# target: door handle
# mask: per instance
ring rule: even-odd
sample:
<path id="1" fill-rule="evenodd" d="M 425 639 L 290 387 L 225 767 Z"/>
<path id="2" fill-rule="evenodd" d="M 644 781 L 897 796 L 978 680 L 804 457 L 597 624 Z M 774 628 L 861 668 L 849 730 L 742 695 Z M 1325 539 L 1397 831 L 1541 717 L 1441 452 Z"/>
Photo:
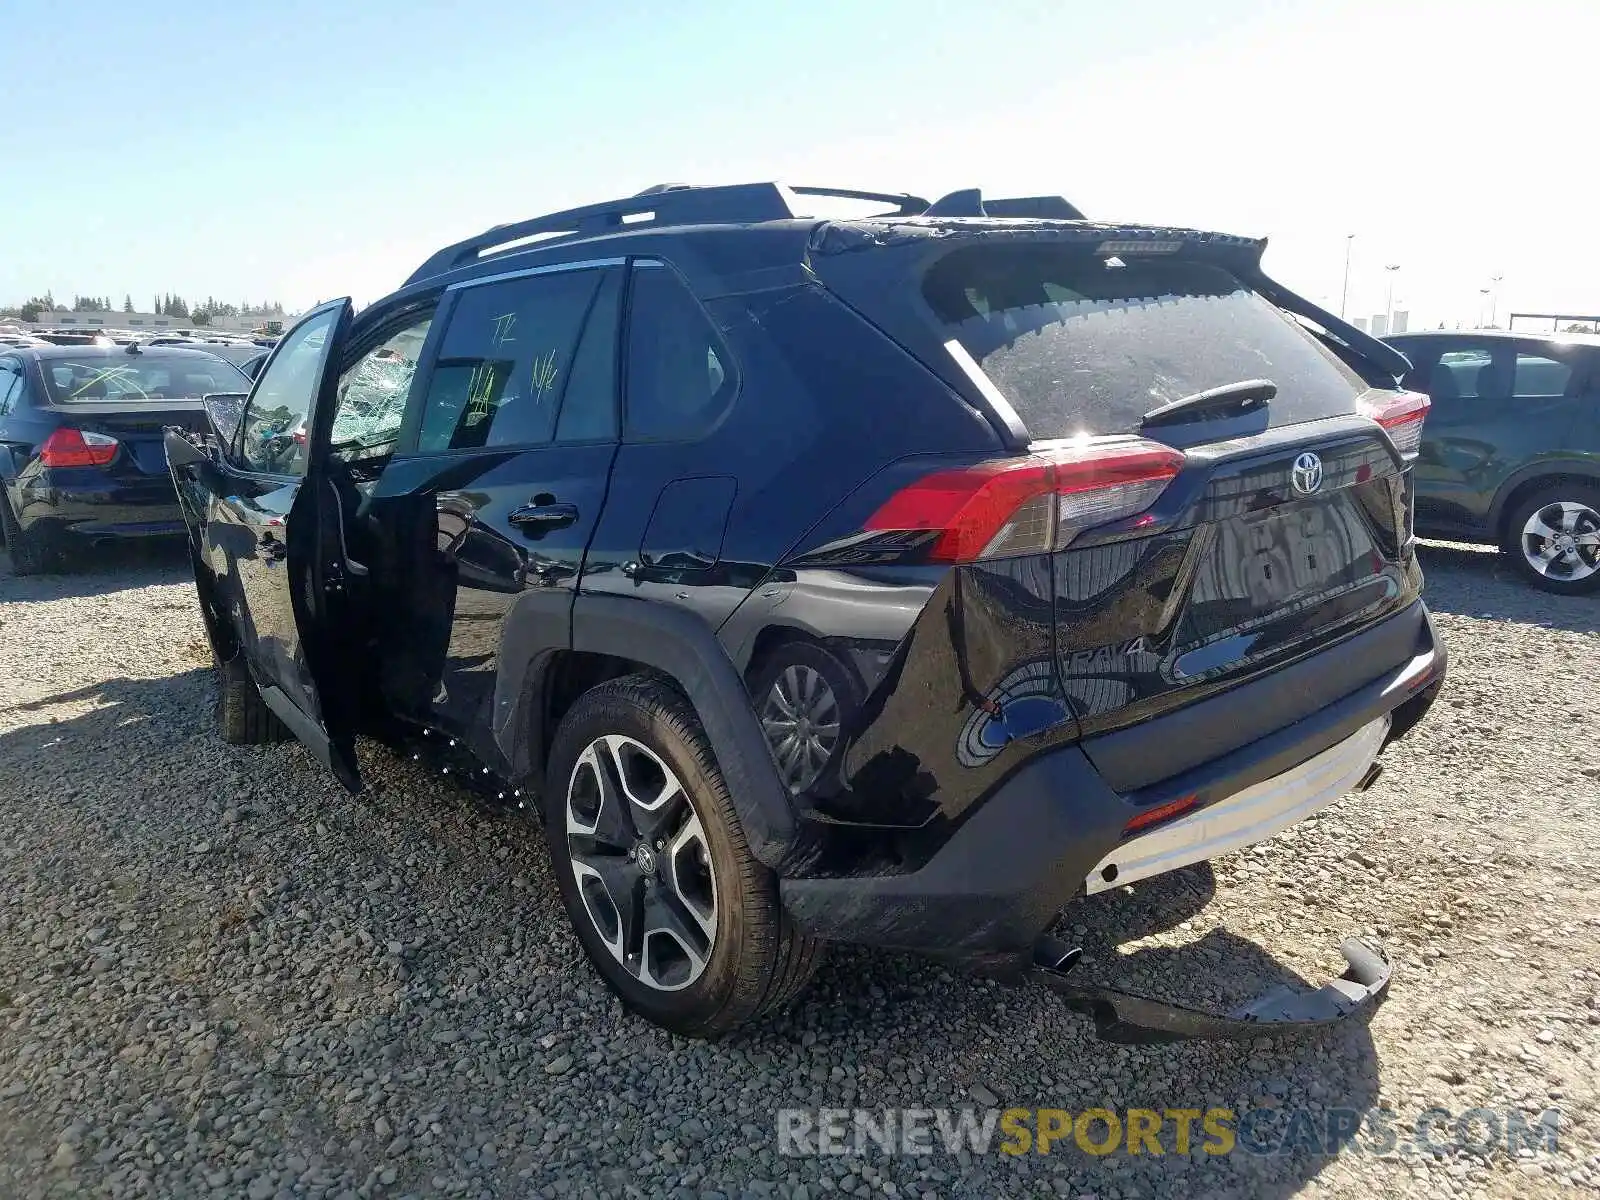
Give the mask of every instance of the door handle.
<path id="1" fill-rule="evenodd" d="M 579 511 L 575 505 L 568 503 L 528 504 L 508 513 L 507 520 L 513 525 L 544 530 L 554 529 L 573 524 L 579 517 Z"/>

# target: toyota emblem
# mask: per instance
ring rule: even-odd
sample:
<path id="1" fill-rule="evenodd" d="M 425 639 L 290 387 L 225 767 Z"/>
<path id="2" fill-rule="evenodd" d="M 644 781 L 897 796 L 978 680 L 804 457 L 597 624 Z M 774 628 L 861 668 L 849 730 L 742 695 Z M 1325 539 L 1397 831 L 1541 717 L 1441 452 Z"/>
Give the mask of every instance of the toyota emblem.
<path id="1" fill-rule="evenodd" d="M 1323 466 L 1318 454 L 1306 452 L 1299 455 L 1294 462 L 1292 472 L 1292 484 L 1295 491 L 1302 495 L 1311 495 L 1320 489 L 1323 479 Z"/>

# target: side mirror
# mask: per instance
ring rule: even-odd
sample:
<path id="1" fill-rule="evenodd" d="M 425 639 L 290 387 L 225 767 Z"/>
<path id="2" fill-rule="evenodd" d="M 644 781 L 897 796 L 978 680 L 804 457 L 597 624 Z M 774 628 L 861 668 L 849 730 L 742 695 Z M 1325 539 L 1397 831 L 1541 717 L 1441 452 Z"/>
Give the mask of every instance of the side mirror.
<path id="1" fill-rule="evenodd" d="M 164 447 L 169 466 L 175 468 L 180 468 L 197 464 L 209 464 L 211 460 L 204 448 L 184 436 L 182 431 L 174 428 L 169 430 L 164 439 Z"/>
<path id="2" fill-rule="evenodd" d="M 211 393 L 203 397 L 204 408 L 222 447 L 232 447 L 243 416 L 248 393 Z"/>

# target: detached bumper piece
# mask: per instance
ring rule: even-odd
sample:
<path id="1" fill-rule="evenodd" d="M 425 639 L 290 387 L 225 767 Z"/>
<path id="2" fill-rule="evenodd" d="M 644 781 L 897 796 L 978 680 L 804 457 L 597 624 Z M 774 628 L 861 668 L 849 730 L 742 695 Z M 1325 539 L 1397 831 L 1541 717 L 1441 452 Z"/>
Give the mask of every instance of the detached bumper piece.
<path id="1" fill-rule="evenodd" d="M 1051 937 L 1043 937 L 1035 948 L 1033 977 L 1059 995 L 1068 1007 L 1094 1018 L 1099 1039 L 1120 1044 L 1147 1044 L 1189 1040 L 1240 1040 L 1310 1031 L 1374 1011 L 1386 994 L 1392 970 L 1385 955 L 1352 938 L 1340 947 L 1348 965 L 1343 975 L 1310 992 L 1280 984 L 1228 1015 L 1219 1015 L 1095 984 L 1074 982 L 1070 972 L 1081 957 L 1081 951 Z"/>

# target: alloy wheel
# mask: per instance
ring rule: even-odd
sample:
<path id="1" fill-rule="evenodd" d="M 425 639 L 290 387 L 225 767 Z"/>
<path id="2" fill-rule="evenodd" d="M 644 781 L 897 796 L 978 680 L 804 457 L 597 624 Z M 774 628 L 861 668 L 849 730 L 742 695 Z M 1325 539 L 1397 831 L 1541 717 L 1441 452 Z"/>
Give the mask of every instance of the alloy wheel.
<path id="1" fill-rule="evenodd" d="M 704 828 L 681 781 L 657 754 L 631 737 L 608 735 L 595 739 L 579 756 L 569 781 L 566 802 L 567 846 L 579 896 L 604 945 L 625 970 L 646 985 L 666 992 L 690 987 L 704 973 L 717 937 L 717 888 Z"/>
<path id="2" fill-rule="evenodd" d="M 792 793 L 799 793 L 811 786 L 826 766 L 839 740 L 840 730 L 838 700 L 832 688 L 821 673 L 809 665 L 795 664 L 782 671 L 773 682 L 765 699 L 761 715 L 762 727 L 786 784 Z"/>
<path id="3" fill-rule="evenodd" d="M 1520 547 L 1526 561 L 1539 574 L 1557 582 L 1576 582 L 1586 579 L 1600 569 L 1600 514 L 1585 504 L 1571 501 L 1556 501 L 1535 510 L 1528 518 L 1521 532 Z"/>

